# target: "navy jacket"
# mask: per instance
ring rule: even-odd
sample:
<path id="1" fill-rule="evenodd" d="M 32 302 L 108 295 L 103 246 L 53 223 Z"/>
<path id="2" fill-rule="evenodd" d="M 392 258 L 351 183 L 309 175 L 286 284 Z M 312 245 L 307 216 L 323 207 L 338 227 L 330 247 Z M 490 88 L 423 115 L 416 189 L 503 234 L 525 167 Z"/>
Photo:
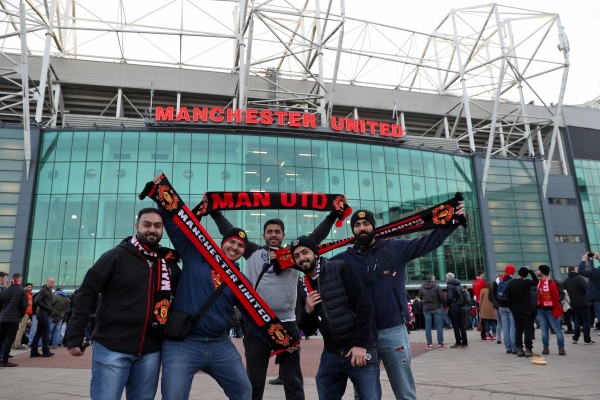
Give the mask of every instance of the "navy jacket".
<path id="1" fill-rule="evenodd" d="M 592 301 L 600 301 L 600 268 L 594 268 L 590 270 L 585 270 L 586 264 L 584 261 L 581 261 L 579 265 L 579 269 L 578 271 L 579 275 L 586 277 L 589 279 L 588 283 L 587 298 Z"/>
<path id="2" fill-rule="evenodd" d="M 366 284 L 367 292 L 370 296 L 375 307 L 375 318 L 378 329 L 384 329 L 404 324 L 410 320 L 406 291 L 405 269 L 407 263 L 430 252 L 442 244 L 458 225 L 443 229 L 437 229 L 424 236 L 410 240 L 398 238 L 388 239 L 377 239 L 370 251 L 364 252 L 357 244 L 329 260 L 343 260 L 352 266 Z"/>
<path id="3" fill-rule="evenodd" d="M 26 292 L 20 284 L 12 284 L 0 293 L 0 322 L 20 322 L 24 315 L 28 304 L 28 298 Z"/>

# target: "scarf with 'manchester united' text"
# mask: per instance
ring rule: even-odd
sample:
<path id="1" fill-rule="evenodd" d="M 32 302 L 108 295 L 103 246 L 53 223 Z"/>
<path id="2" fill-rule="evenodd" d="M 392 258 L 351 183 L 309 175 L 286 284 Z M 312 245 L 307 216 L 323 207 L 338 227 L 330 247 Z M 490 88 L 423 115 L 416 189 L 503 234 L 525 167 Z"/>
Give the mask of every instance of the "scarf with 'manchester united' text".
<path id="1" fill-rule="evenodd" d="M 149 182 L 140 195 L 140 199 L 150 197 L 170 217 L 207 261 L 212 269 L 216 272 L 233 292 L 241 304 L 259 328 L 270 341 L 272 348 L 278 353 L 298 344 L 298 339 L 293 337 L 284 327 L 281 322 L 267 304 L 256 292 L 245 276 L 240 272 L 226 256 L 198 221 L 190 209 L 185 205 L 163 173 L 159 184 Z M 190 269 L 196 266 L 186 266 Z"/>

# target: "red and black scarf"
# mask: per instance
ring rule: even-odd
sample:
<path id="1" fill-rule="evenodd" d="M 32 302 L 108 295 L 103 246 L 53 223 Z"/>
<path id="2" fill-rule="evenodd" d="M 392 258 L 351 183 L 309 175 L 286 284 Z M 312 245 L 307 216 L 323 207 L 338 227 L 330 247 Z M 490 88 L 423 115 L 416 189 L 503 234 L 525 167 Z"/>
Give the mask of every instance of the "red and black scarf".
<path id="1" fill-rule="evenodd" d="M 171 272 L 169 262 L 177 262 L 178 256 L 174 251 L 168 248 L 160 246 L 155 250 L 150 249 L 149 247 L 139 242 L 135 235 L 128 241 L 138 250 L 140 255 L 146 262 L 151 272 L 157 276 L 154 278 L 155 286 L 152 292 L 152 301 L 153 305 L 152 320 L 149 326 L 155 329 L 163 328 L 167 320 L 172 298 L 172 291 Z"/>
<path id="2" fill-rule="evenodd" d="M 376 228 L 375 233 L 375 238 L 387 238 L 421 231 L 450 226 L 458 224 L 462 225 L 466 228 L 467 222 L 465 217 L 456 215 L 456 211 L 459 201 L 463 201 L 463 197 L 461 193 L 456 193 L 454 198 L 409 216 Z M 281 269 L 285 269 L 291 267 L 296 267 L 289 248 L 284 248 L 276 250 L 278 264 Z M 319 244 L 319 254 L 321 255 L 340 247 L 354 243 L 356 238 L 352 237 L 327 243 Z"/>
<path id="3" fill-rule="evenodd" d="M 266 303 L 256 292 L 245 276 L 240 272 L 226 256 L 198 221 L 192 212 L 183 202 L 163 173 L 159 183 L 148 182 L 138 198 L 143 199 L 147 196 L 154 200 L 175 223 L 207 261 L 212 269 L 220 276 L 223 281 L 233 292 L 241 304 L 257 325 L 266 335 L 276 353 L 282 352 L 291 346 L 295 346 L 299 343 L 298 339 L 292 336 L 284 327 L 275 314 Z"/>
<path id="4" fill-rule="evenodd" d="M 201 217 L 215 210 L 285 209 L 296 209 L 322 211 L 337 211 L 341 214 L 336 223 L 336 227 L 341 227 L 343 220 L 352 213 L 352 209 L 346 202 L 345 196 L 340 194 L 296 193 L 270 192 L 207 192 L 206 196 L 208 200 L 199 203 L 192 211 L 196 217 Z"/>

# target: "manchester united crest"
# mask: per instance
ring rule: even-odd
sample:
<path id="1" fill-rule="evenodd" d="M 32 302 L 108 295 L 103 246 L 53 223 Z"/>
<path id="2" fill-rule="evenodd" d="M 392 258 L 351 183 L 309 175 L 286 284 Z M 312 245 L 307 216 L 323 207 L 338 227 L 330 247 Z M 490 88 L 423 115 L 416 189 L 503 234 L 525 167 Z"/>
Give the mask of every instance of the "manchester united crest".
<path id="1" fill-rule="evenodd" d="M 158 199 L 161 203 L 168 211 L 172 211 L 178 207 L 179 200 L 177 196 L 172 189 L 170 189 L 165 185 L 161 185 L 158 189 Z"/>
<path id="2" fill-rule="evenodd" d="M 269 326 L 268 333 L 271 337 L 276 343 L 282 346 L 289 346 L 290 342 L 290 337 L 281 324 L 274 324 Z"/>
<path id="3" fill-rule="evenodd" d="M 441 205 L 435 208 L 432 212 L 432 219 L 434 224 L 439 225 L 444 225 L 451 220 L 454 215 L 454 208 L 449 205 Z"/>
<path id="4" fill-rule="evenodd" d="M 336 211 L 342 211 L 344 210 L 345 202 L 345 197 L 341 195 L 339 196 L 337 196 L 333 201 L 333 205 Z"/>
<path id="5" fill-rule="evenodd" d="M 168 315 L 168 313 L 170 305 L 170 300 L 164 299 L 155 304 L 154 309 L 154 314 L 156 318 L 156 319 L 162 326 L 166 323 Z"/>

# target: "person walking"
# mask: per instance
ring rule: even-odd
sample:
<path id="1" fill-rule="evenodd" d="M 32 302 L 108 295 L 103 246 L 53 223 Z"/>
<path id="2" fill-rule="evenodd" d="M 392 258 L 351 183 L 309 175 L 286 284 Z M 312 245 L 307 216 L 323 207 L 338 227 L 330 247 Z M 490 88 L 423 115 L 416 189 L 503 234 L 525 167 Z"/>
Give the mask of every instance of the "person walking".
<path id="1" fill-rule="evenodd" d="M 464 312 L 463 311 L 464 304 L 460 304 L 459 296 L 462 296 L 461 292 L 463 289 L 462 285 L 458 279 L 456 279 L 454 273 L 446 273 L 447 293 L 446 304 L 449 308 L 449 314 L 453 327 L 455 339 L 455 344 L 450 347 L 454 349 L 463 349 L 468 348 L 468 341 L 467 337 Z"/>
<path id="2" fill-rule="evenodd" d="M 579 341 L 581 333 L 583 333 L 584 344 L 590 345 L 595 343 L 591 338 L 591 320 L 590 307 L 591 303 L 586 296 L 588 289 L 588 281 L 582 276 L 578 274 L 579 266 L 570 266 L 568 269 L 568 276 L 563 282 L 563 287 L 567 292 L 571 309 L 572 310 L 574 327 L 573 332 L 572 343 L 576 345 Z"/>
<path id="3" fill-rule="evenodd" d="M 443 333 L 443 308 L 445 300 L 444 294 L 440 286 L 435 281 L 435 277 L 433 274 L 429 274 L 419 289 L 419 295 L 422 300 L 423 310 L 425 322 L 425 330 L 428 349 L 433 349 L 432 328 L 432 323 L 435 328 L 437 335 L 437 347 L 441 349 L 445 348 Z"/>
<path id="4" fill-rule="evenodd" d="M 30 357 L 50 357 L 55 354 L 49 350 L 49 342 L 50 326 L 51 322 L 50 315 L 52 311 L 52 303 L 53 297 L 52 290 L 55 284 L 55 278 L 49 277 L 46 282 L 46 285 L 41 288 L 35 299 L 35 303 L 37 307 L 36 315 L 37 319 L 37 329 L 34 337 L 31 343 L 31 348 Z M 38 345 L 41 338 L 42 345 L 42 355 L 38 351 Z"/>
<path id="5" fill-rule="evenodd" d="M 539 278 L 537 303 L 538 313 L 538 320 L 540 324 L 543 348 L 542 354 L 546 355 L 549 354 L 549 330 L 551 327 L 556 336 L 558 348 L 558 354 L 562 356 L 566 355 L 563 332 L 560 323 L 560 317 L 564 314 L 560 302 L 560 297 L 557 284 L 550 277 L 550 267 L 547 265 L 540 265 L 538 268 L 538 274 Z"/>
<path id="6" fill-rule="evenodd" d="M 12 282 L 7 288 L 0 293 L 0 367 L 15 367 L 19 365 L 9 361 L 10 352 L 18 330 L 19 324 L 25 314 L 26 309 L 28 304 L 26 291 L 21 287 L 21 274 L 15 272 L 12 276 Z"/>
<path id="7" fill-rule="evenodd" d="M 525 266 L 519 269 L 517 278 L 510 281 L 506 289 L 507 293 L 507 301 L 515 322 L 515 340 L 517 348 L 517 357 L 528 357 L 537 356 L 533 352 L 534 320 L 536 315 L 534 306 L 531 300 L 531 288 L 538 286 L 538 279 L 535 273 L 529 267 Z M 532 279 L 524 279 L 529 275 Z M 525 350 L 522 348 L 525 344 Z"/>

